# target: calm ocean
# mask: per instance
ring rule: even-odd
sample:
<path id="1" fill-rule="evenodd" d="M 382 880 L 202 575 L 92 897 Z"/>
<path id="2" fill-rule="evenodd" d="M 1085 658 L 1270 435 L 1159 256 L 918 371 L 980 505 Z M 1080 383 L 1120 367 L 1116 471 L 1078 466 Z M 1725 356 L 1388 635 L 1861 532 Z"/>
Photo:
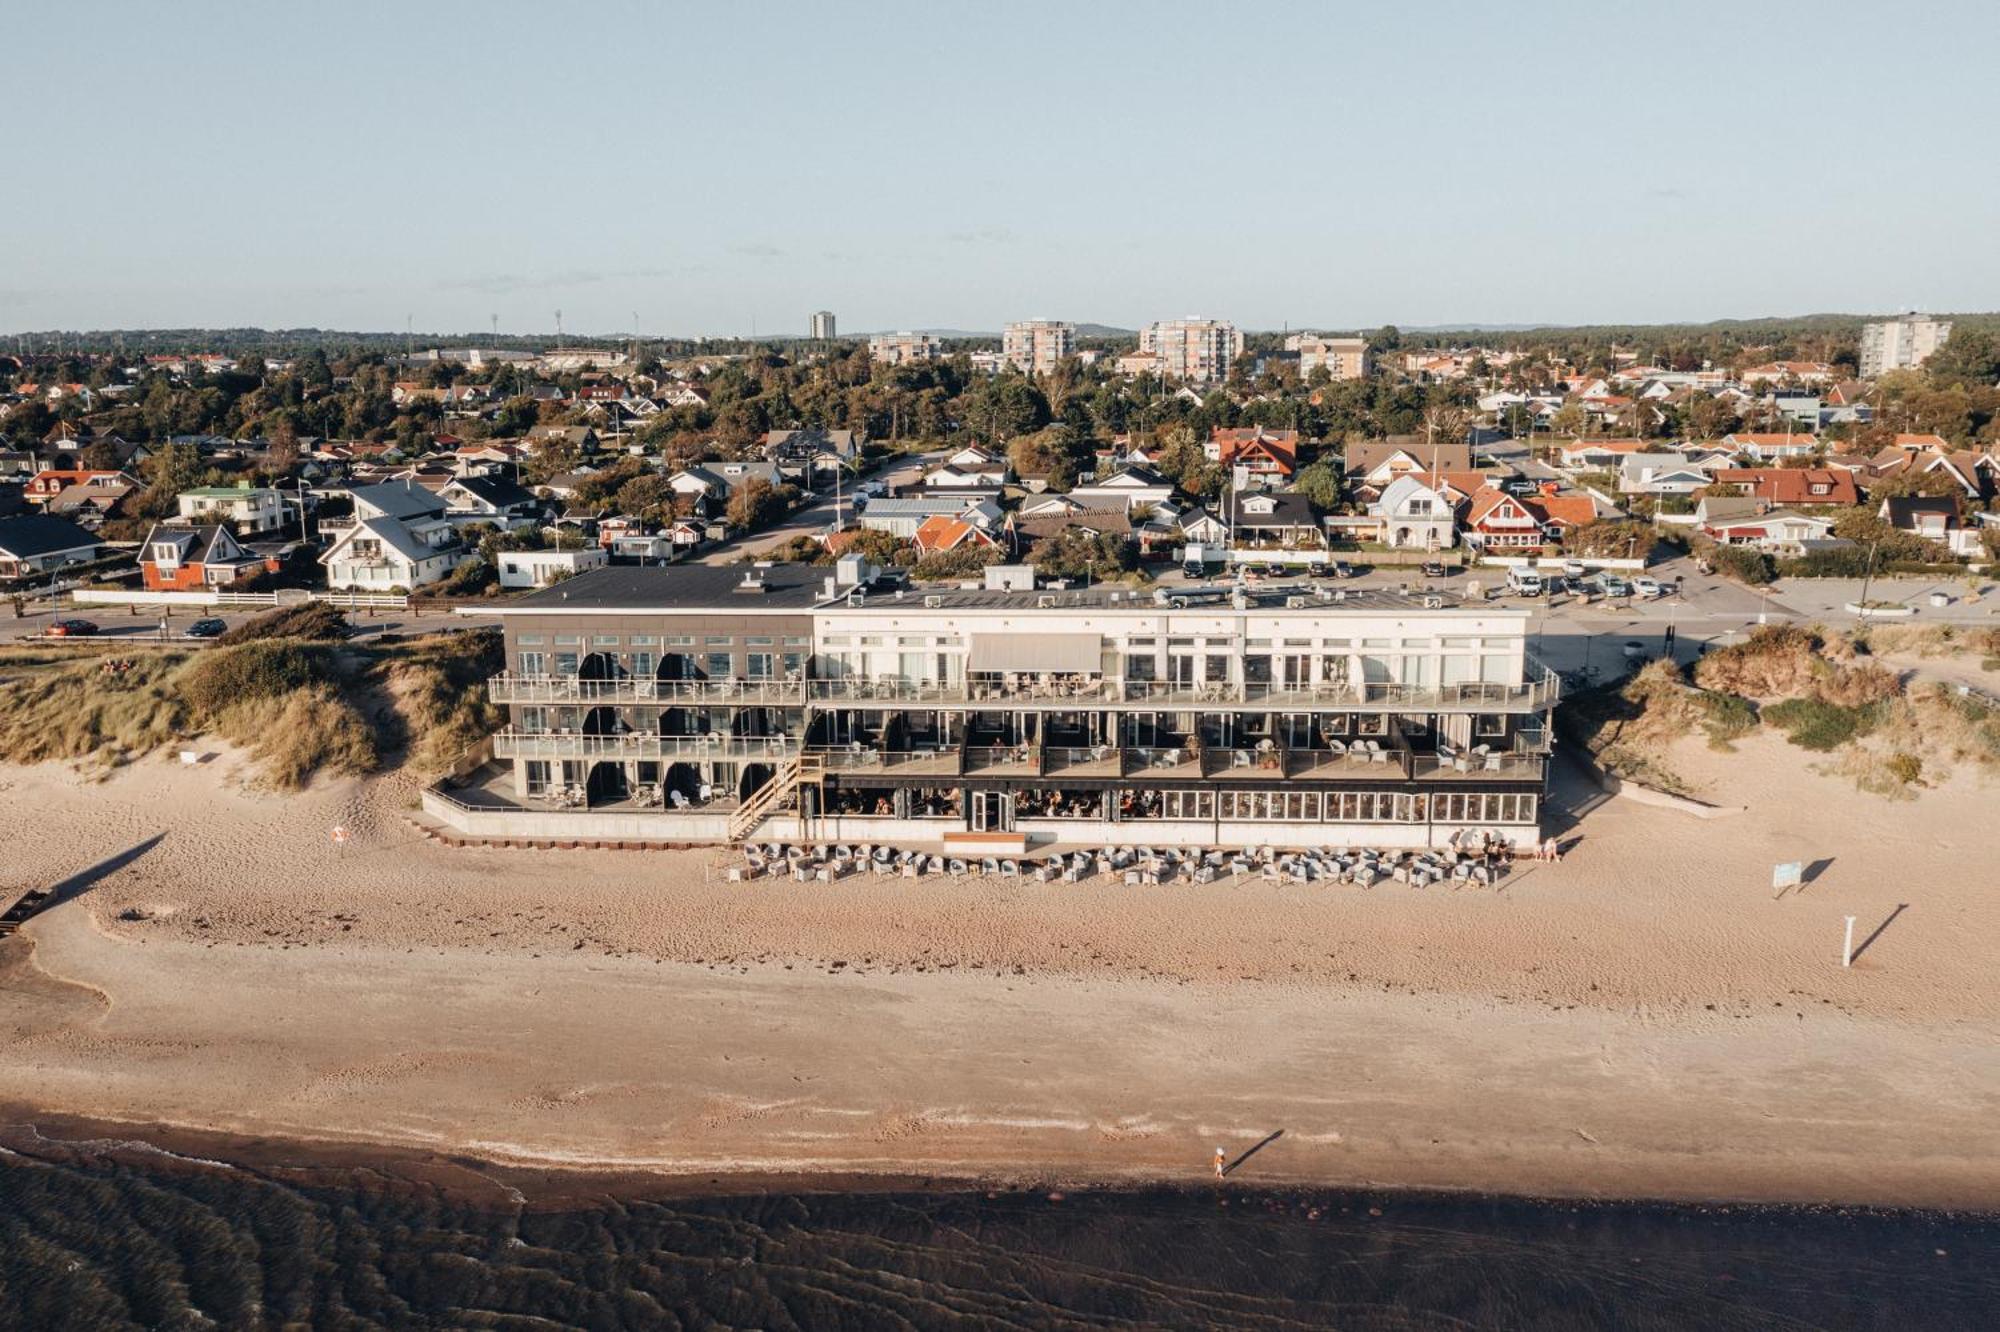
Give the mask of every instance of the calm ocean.
<path id="1" fill-rule="evenodd" d="M 363 1168 L 325 1175 L 310 1188 L 277 1182 L 253 1170 L 0 1157 L 0 1328 L 663 1328 L 1088 1327 L 1709 1329 L 1882 1328 L 1905 1332 L 2000 1327 L 2000 1220 L 1924 1214 L 1555 1204 L 1465 1197 L 1221 1191 L 775 1195 L 567 1204 L 560 1210 L 473 1204 Z"/>

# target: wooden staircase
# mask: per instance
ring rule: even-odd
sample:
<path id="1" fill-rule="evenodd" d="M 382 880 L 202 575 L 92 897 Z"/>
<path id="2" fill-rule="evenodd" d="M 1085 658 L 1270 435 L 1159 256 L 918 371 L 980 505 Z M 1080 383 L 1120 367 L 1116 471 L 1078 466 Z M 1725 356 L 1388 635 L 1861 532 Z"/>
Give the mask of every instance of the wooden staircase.
<path id="1" fill-rule="evenodd" d="M 786 761 L 769 780 L 732 812 L 728 826 L 729 840 L 740 842 L 797 791 L 801 784 L 820 785 L 824 777 L 824 759 L 819 754 L 804 754 Z"/>

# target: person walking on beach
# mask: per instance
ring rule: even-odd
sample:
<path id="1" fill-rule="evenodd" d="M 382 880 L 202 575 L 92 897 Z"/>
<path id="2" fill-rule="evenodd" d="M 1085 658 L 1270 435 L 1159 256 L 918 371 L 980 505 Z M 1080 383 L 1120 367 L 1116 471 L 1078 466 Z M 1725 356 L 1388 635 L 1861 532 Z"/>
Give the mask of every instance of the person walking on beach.
<path id="1" fill-rule="evenodd" d="M 1217 1147 L 1214 1152 L 1213 1167 L 1216 1178 L 1221 1179 L 1226 1176 L 1226 1153 L 1222 1147 Z"/>

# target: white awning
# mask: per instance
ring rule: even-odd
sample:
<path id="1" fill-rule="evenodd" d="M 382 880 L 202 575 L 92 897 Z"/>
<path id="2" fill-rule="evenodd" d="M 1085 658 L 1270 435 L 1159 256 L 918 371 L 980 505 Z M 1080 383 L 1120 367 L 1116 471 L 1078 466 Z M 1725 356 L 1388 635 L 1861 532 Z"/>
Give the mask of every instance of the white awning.
<path id="1" fill-rule="evenodd" d="M 1102 666 L 1102 640 L 1099 634 L 1074 634 L 1021 632 L 1007 635 L 975 634 L 972 641 L 968 668 L 973 672 L 1069 672 L 1098 673 Z"/>

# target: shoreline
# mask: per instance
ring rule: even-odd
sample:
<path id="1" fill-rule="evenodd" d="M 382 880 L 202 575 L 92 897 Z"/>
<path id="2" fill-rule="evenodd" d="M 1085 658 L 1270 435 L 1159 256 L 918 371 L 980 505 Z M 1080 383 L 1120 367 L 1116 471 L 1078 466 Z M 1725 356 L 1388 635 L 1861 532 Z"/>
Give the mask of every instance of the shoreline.
<path id="1" fill-rule="evenodd" d="M 376 1143 L 271 1136 L 252 1137 L 183 1126 L 113 1122 L 0 1102 L 0 1167 L 16 1163 L 111 1164 L 158 1172 L 236 1171 L 298 1187 L 340 1187 L 389 1192 L 410 1188 L 431 1189 L 444 1200 L 483 1208 L 541 1212 L 576 1211 L 629 1202 L 700 1202 L 747 1197 L 906 1196 L 1042 1197 L 1053 1203 L 1098 1198 L 1304 1197 L 1374 1203 L 1417 1202 L 1430 1205 L 1496 1204 L 1541 1209 L 1600 1209 L 1605 1211 L 1915 1218 L 1981 1224 L 2000 1222 L 2000 1203 L 1972 1205 L 1484 1190 L 1461 1186 L 1270 1178 L 1057 1177 L 819 1171 L 667 1171 L 603 1163 L 575 1164 L 495 1159 Z"/>

